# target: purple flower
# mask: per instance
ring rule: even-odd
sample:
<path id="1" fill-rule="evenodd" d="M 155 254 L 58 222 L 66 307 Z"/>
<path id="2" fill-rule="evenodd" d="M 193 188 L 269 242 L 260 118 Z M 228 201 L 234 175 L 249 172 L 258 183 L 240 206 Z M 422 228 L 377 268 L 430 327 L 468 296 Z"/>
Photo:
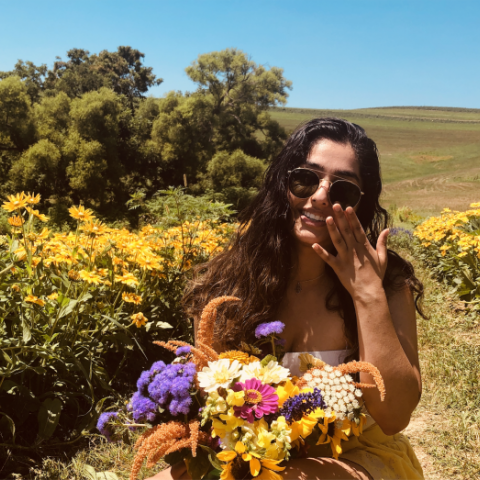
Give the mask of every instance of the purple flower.
<path id="1" fill-rule="evenodd" d="M 133 418 L 136 423 L 150 422 L 154 421 L 157 415 L 157 408 L 155 403 L 151 399 L 144 396 L 139 392 L 137 390 L 132 397 L 131 402 L 131 406 L 133 414 Z"/>
<path id="2" fill-rule="evenodd" d="M 279 416 L 284 416 L 287 422 L 299 421 L 304 416 L 314 411 L 318 408 L 325 408 L 326 404 L 323 400 L 320 389 L 315 388 L 313 392 L 303 393 L 294 396 L 286 400 L 282 407 L 278 412 Z"/>
<path id="3" fill-rule="evenodd" d="M 266 337 L 270 335 L 275 334 L 279 335 L 284 331 L 285 324 L 280 321 L 272 321 L 274 322 L 263 323 L 257 326 L 255 333 L 256 338 Z"/>
<path id="4" fill-rule="evenodd" d="M 191 403 L 190 390 L 193 386 L 196 367 L 191 361 L 185 364 L 173 364 L 167 365 L 163 371 L 156 375 L 148 386 L 148 395 L 154 402 L 164 408 L 169 410 L 172 415 L 176 416 L 181 413 L 188 414 Z"/>
<path id="5" fill-rule="evenodd" d="M 177 356 L 185 356 L 191 353 L 191 349 L 190 346 L 184 346 L 177 348 L 176 353 Z"/>
<path id="6" fill-rule="evenodd" d="M 143 371 L 139 378 L 137 382 L 137 389 L 143 396 L 147 396 L 147 389 L 152 380 L 157 374 L 162 372 L 166 367 L 165 363 L 162 361 L 157 361 L 151 366 L 150 370 Z"/>
<path id="7" fill-rule="evenodd" d="M 109 442 L 113 442 L 111 437 L 114 433 L 113 427 L 109 423 L 114 419 L 118 418 L 118 412 L 105 412 L 100 415 L 97 424 L 97 428 L 103 436 L 104 435 Z"/>

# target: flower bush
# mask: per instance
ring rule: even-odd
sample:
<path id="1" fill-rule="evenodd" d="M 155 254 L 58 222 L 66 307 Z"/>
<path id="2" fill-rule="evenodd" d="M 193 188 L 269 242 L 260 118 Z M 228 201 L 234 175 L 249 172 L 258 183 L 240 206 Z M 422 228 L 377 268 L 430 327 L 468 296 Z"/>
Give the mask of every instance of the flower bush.
<path id="1" fill-rule="evenodd" d="M 414 234 L 420 241 L 421 245 L 420 256 L 437 274 L 443 277 L 454 286 L 457 293 L 463 300 L 473 303 L 477 308 L 480 304 L 480 202 L 469 205 L 472 208 L 464 212 L 452 211 L 448 208 L 444 209 L 440 217 L 431 217 L 415 228 Z"/>
<path id="2" fill-rule="evenodd" d="M 36 446 L 74 440 L 93 429 L 105 400 L 118 400 L 120 392 L 127 391 L 145 366 L 158 358 L 158 348 L 153 355 L 152 341 L 173 338 L 191 340 L 191 324 L 183 318 L 179 303 L 183 289 L 193 266 L 222 250 L 232 230 L 232 226 L 211 217 L 195 218 L 178 217 L 176 226 L 146 225 L 136 233 L 123 229 L 111 228 L 95 218 L 92 211 L 81 206 L 70 208 L 70 214 L 77 224 L 74 230 L 60 234 L 38 226 L 49 219 L 34 208 L 40 201 L 40 196 L 23 192 L 9 196 L 2 209 L 12 214 L 8 220 L 12 233 L 0 237 L 0 443 Z M 182 202 L 182 192 L 170 191 L 179 206 Z"/>

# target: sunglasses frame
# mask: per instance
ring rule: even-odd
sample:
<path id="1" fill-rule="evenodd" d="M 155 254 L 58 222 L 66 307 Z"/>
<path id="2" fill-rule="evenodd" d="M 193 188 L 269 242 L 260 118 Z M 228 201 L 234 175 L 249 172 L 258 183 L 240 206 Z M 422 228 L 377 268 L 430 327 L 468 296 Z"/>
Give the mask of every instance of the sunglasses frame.
<path id="1" fill-rule="evenodd" d="M 290 193 L 297 198 L 301 198 L 303 199 L 308 198 L 318 191 L 321 186 L 323 182 L 327 182 L 329 184 L 327 192 L 327 195 L 330 203 L 333 205 L 330 196 L 330 191 L 333 184 L 341 181 L 349 183 L 357 187 L 360 192 L 360 197 L 358 201 L 355 205 L 351 205 L 352 208 L 356 207 L 360 203 L 361 199 L 364 194 L 359 185 L 342 177 L 331 174 L 325 174 L 339 179 L 332 182 L 324 178 L 320 178 L 319 173 L 315 170 L 303 167 L 299 167 L 288 171 L 288 184 Z M 298 197 L 291 191 L 290 186 L 290 177 L 292 172 L 297 170 L 306 170 L 311 172 L 315 174 L 319 180 L 317 188 L 312 194 L 306 197 Z"/>

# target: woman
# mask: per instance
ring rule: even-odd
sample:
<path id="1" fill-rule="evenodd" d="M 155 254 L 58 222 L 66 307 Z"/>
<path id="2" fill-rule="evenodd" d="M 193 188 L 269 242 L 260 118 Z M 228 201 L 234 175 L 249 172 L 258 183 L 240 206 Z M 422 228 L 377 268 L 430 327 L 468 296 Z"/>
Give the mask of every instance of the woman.
<path id="1" fill-rule="evenodd" d="M 278 157 L 267 170 L 263 187 L 254 201 L 241 217 L 241 226 L 230 248 L 202 267 L 200 274 L 187 290 L 184 300 L 187 313 L 197 320 L 202 309 L 209 300 L 221 295 L 233 295 L 242 299 L 241 305 L 226 307 L 222 320 L 218 320 L 216 349 L 220 351 L 238 346 L 241 340 L 248 341 L 259 322 L 280 320 L 286 325 L 283 335 L 286 351 L 284 365 L 294 368 L 299 353 L 309 352 L 333 365 L 354 359 L 372 363 L 379 369 L 384 379 L 387 395 L 383 403 L 376 389 L 364 389 L 365 405 L 371 418 L 362 436 L 344 443 L 344 452 L 338 460 L 316 456 L 314 451 L 308 452 L 312 457 L 292 460 L 283 474 L 284 478 L 399 479 L 423 479 L 422 470 L 407 439 L 398 433 L 406 427 L 421 395 L 421 381 L 418 358 L 415 311 L 423 290 L 409 263 L 387 248 L 388 214 L 379 204 L 381 189 L 380 169 L 376 145 L 359 126 L 334 118 L 310 120 L 292 134 Z M 153 478 L 189 478 L 182 464 Z M 373 379 L 362 372 L 360 382 L 373 383 Z"/>

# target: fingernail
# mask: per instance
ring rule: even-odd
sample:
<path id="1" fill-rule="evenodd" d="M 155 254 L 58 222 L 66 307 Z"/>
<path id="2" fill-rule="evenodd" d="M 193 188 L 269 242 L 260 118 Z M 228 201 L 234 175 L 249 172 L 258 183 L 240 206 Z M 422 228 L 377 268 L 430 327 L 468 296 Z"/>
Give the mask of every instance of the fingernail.
<path id="1" fill-rule="evenodd" d="M 328 217 L 326 220 L 327 223 L 331 225 L 334 223 L 333 219 L 332 217 Z"/>

